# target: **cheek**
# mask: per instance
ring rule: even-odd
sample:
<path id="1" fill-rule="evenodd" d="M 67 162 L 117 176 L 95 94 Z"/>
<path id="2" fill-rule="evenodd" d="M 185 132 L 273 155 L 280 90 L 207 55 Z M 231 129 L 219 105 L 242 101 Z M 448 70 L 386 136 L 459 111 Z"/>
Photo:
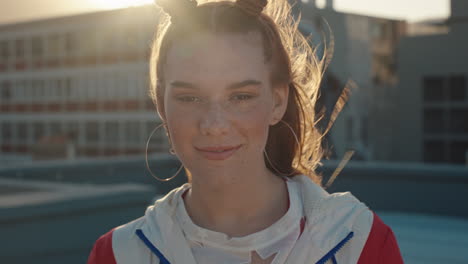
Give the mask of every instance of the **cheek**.
<path id="1" fill-rule="evenodd" d="M 250 144 L 257 145 L 263 148 L 266 143 L 268 135 L 269 127 L 269 123 L 271 112 L 265 107 L 259 107 L 251 111 L 242 113 L 238 119 L 239 127 L 243 128 L 241 133 L 248 135 L 249 140 Z"/>
<path id="2" fill-rule="evenodd" d="M 169 132 L 172 142 L 173 146 L 176 147 L 182 143 L 190 138 L 189 134 L 194 132 L 195 126 L 194 120 L 193 116 L 188 115 L 176 107 L 166 107 L 166 119 L 169 130 Z"/>

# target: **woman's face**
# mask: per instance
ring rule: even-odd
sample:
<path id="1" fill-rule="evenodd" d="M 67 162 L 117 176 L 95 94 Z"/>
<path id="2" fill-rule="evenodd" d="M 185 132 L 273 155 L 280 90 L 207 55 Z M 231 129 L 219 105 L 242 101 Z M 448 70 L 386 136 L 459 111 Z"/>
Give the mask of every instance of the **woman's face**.
<path id="1" fill-rule="evenodd" d="M 209 33 L 204 33 L 172 46 L 168 52 L 164 72 L 165 89 L 164 98 L 164 106 L 158 109 L 162 117 L 166 122 L 174 150 L 186 168 L 194 175 L 201 173 L 231 170 L 256 169 L 252 166 L 264 166 L 263 153 L 267 140 L 269 126 L 277 123 L 285 113 L 287 98 L 287 86 L 273 89 L 270 80 L 270 65 L 266 63 L 260 33 L 214 35 Z"/>

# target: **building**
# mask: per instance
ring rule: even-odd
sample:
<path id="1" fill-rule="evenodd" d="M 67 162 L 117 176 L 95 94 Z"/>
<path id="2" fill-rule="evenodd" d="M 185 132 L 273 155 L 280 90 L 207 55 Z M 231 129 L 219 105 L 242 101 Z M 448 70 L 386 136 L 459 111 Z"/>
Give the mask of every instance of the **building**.
<path id="1" fill-rule="evenodd" d="M 391 160 L 392 155 L 391 151 L 393 142 L 387 139 L 392 136 L 392 128 L 397 120 L 393 117 L 397 107 L 397 92 L 395 88 L 399 79 L 397 70 L 399 63 L 397 59 L 398 42 L 407 34 L 407 25 L 406 21 L 388 19 L 338 12 L 333 9 L 333 0 L 327 0 L 325 8 L 317 8 L 314 0 L 303 0 L 295 9 L 302 14 L 301 31 L 312 32 L 312 42 L 317 45 L 323 45 L 322 34 L 329 35 L 326 43 L 330 43 L 334 37 L 334 53 L 323 83 L 321 94 L 324 104 L 329 114 L 346 83 L 351 80 L 351 94 L 345 107 L 339 115 L 328 138 L 335 158 L 341 159 L 347 151 L 355 150 L 354 159 L 374 161 Z"/>
<path id="2" fill-rule="evenodd" d="M 392 159 L 419 162 L 439 162 L 459 164 L 468 163 L 468 92 L 467 88 L 468 68 L 468 13 L 468 2 L 461 0 L 451 0 L 451 17 L 443 23 L 426 23 L 426 28 L 431 27 L 436 29 L 414 36 L 409 36 L 403 39 L 399 47 L 398 59 L 399 63 L 398 73 L 400 80 L 398 87 L 398 110 L 395 114 L 399 120 L 394 129 L 395 135 L 393 141 Z M 440 29 L 445 29 L 442 33 Z"/>
<path id="3" fill-rule="evenodd" d="M 143 154 L 149 134 L 160 121 L 153 104 L 148 95 L 148 60 L 154 29 L 158 19 L 157 8 L 136 7 L 126 9 L 101 12 L 0 26 L 0 135 L 1 155 L 32 155 L 32 152 L 45 153 L 41 148 L 47 148 L 47 138 L 66 138 L 60 142 L 77 152 L 71 157 L 88 157 L 130 154 Z M 167 144 L 161 129 L 151 140 L 151 151 L 166 149 Z M 57 158 L 56 154 L 50 158 Z M 47 159 L 46 155 L 40 159 Z"/>

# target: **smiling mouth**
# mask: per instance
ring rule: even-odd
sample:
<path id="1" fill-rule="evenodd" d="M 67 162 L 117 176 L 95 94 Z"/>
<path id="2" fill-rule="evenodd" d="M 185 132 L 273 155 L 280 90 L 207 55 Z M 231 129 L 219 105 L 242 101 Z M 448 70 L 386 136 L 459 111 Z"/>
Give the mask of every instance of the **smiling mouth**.
<path id="1" fill-rule="evenodd" d="M 239 145 L 235 146 L 226 146 L 214 147 L 196 148 L 206 159 L 213 160 L 224 160 L 228 158 L 234 154 L 242 145 Z"/>
<path id="2" fill-rule="evenodd" d="M 234 149 L 240 146 L 240 145 L 236 146 L 232 146 L 216 147 L 211 147 L 201 148 L 197 148 L 198 150 L 210 152 L 221 152 Z"/>

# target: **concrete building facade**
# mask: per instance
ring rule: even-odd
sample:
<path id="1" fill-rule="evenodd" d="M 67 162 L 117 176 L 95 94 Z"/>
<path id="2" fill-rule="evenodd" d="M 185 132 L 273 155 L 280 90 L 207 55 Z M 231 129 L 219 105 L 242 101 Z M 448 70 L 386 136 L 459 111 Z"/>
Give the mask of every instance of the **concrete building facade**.
<path id="1" fill-rule="evenodd" d="M 60 142 L 73 148 L 71 156 L 82 157 L 143 153 L 146 140 L 159 121 L 155 108 L 148 95 L 148 60 L 153 33 L 158 17 L 156 8 L 135 7 L 127 9 L 94 13 L 18 24 L 0 26 L 0 142 L 2 155 L 15 154 L 31 155 L 43 145 L 46 149 L 49 142 Z M 167 149 L 163 133 L 158 133 L 152 140 L 152 151 Z"/>
<path id="2" fill-rule="evenodd" d="M 392 135 L 392 128 L 395 122 L 393 113 L 396 109 L 396 86 L 398 82 L 397 67 L 397 49 L 400 39 L 407 34 L 407 23 L 403 21 L 343 13 L 333 10 L 333 1 L 327 1 L 324 8 L 317 8 L 314 1 L 301 1 L 298 10 L 302 15 L 302 27 L 311 28 L 313 44 L 323 45 L 322 33 L 327 33 L 329 27 L 331 31 L 329 36 L 325 43 L 331 44 L 331 37 L 333 37 L 334 54 L 324 79 L 321 93 L 329 112 L 333 107 L 339 94 L 348 81 L 353 81 L 350 97 L 345 107 L 339 115 L 330 134 L 329 140 L 333 147 L 332 151 L 337 159 L 342 158 L 347 151 L 355 150 L 355 159 L 374 161 L 390 160 L 393 154 L 391 151 L 393 142 L 387 139 Z"/>
<path id="3" fill-rule="evenodd" d="M 393 160 L 465 164 L 468 158 L 468 49 L 468 2 L 461 0 L 452 0 L 451 4 L 452 14 L 444 25 L 448 30 L 444 33 L 411 36 L 403 39 L 400 44 L 398 58 L 399 64 L 398 73 L 400 80 L 398 87 L 398 112 L 395 113 L 398 119 L 393 140 Z"/>

